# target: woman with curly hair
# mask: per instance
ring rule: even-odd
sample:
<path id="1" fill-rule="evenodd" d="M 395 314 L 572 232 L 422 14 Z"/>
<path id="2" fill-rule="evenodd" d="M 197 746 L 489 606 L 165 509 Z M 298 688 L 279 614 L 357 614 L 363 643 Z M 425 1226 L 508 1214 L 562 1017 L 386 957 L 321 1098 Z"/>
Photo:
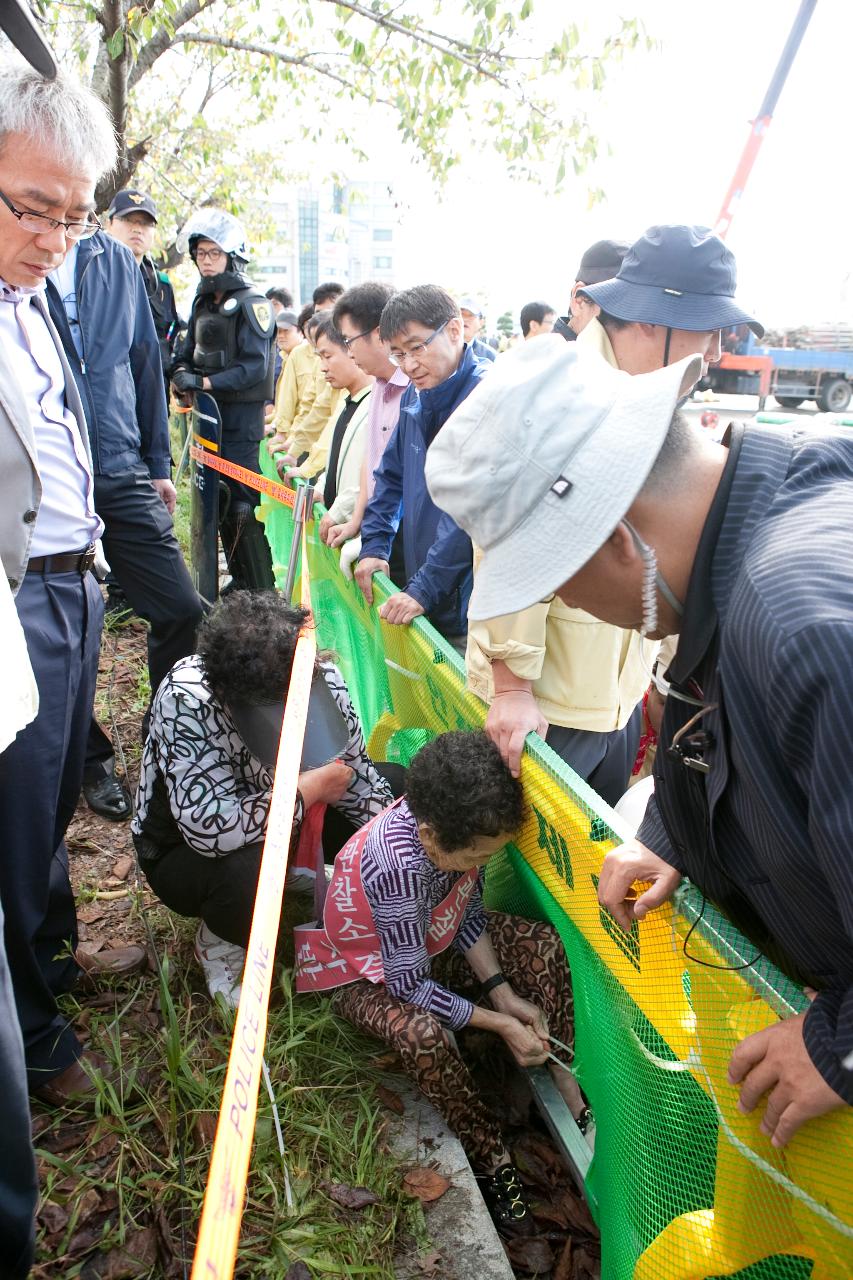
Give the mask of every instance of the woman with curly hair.
<path id="1" fill-rule="evenodd" d="M 333 1007 L 339 1015 L 398 1050 L 407 1073 L 441 1113 L 464 1146 L 500 1230 L 527 1233 L 533 1220 L 500 1130 L 480 1097 L 452 1033 L 469 1026 L 497 1033 L 522 1067 L 545 1063 L 549 1049 L 549 1028 L 566 1044 L 572 1037 L 572 1001 L 569 969 L 559 936 L 551 926 L 484 909 L 481 894 L 482 866 L 513 837 L 523 819 L 522 789 L 490 739 L 482 732 L 446 732 L 420 750 L 408 769 L 405 796 L 351 838 L 337 857 L 320 924 L 296 927 L 296 980 L 298 991 L 334 991 Z M 572 1074 L 554 1063 L 554 1081 L 584 1130 L 590 1115 Z"/>
<path id="2" fill-rule="evenodd" d="M 310 618 L 306 611 L 290 606 L 277 593 L 240 591 L 220 600 L 201 625 L 197 653 L 176 663 L 156 692 L 143 756 L 132 833 L 143 871 L 156 895 L 177 914 L 201 918 L 195 947 L 211 995 L 237 1007 L 273 784 L 275 750 L 286 700 L 297 637 Z M 297 839 L 306 813 L 315 805 L 330 805 L 323 831 L 323 843 L 332 857 L 349 836 L 393 801 L 393 791 L 366 753 L 361 728 L 341 674 L 329 659 L 319 658 L 315 680 L 322 679 L 340 713 L 338 759 L 300 773 L 293 828 Z"/>

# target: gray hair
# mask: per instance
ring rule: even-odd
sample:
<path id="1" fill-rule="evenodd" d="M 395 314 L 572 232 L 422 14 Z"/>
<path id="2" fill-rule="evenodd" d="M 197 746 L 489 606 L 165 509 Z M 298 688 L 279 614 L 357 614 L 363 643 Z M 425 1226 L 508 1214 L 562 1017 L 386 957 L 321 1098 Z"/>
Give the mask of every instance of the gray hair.
<path id="1" fill-rule="evenodd" d="M 31 138 L 38 144 L 54 152 L 72 169 L 93 169 L 97 179 L 112 169 L 116 163 L 117 147 L 114 129 L 105 106 L 90 90 L 61 71 L 53 81 L 48 81 L 32 68 L 3 63 L 0 67 L 0 150 L 8 135 L 19 134 Z"/>

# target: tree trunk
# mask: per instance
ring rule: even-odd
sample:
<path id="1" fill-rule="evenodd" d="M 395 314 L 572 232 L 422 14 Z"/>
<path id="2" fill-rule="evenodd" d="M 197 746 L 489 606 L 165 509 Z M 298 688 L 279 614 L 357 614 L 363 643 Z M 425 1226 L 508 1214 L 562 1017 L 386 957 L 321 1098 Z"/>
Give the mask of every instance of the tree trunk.
<path id="1" fill-rule="evenodd" d="M 127 92 L 129 49 L 125 27 L 125 0 L 104 0 L 102 13 L 105 35 L 105 43 L 108 55 L 108 104 L 113 120 L 119 145 L 118 166 L 122 166 L 126 158 L 126 136 L 128 103 Z"/>

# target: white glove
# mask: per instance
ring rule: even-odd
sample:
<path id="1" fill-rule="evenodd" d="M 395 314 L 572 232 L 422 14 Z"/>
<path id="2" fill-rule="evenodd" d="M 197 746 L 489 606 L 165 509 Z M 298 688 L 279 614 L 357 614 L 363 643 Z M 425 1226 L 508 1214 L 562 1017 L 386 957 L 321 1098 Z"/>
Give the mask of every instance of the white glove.
<path id="1" fill-rule="evenodd" d="M 96 579 L 100 582 L 104 582 L 110 571 L 111 567 L 106 559 L 103 548 L 101 539 L 100 538 L 95 541 L 95 556 L 93 566 Z"/>
<path id="2" fill-rule="evenodd" d="M 353 569 L 352 567 L 359 557 L 361 549 L 361 537 L 358 535 L 344 543 L 341 549 L 339 565 L 341 571 L 348 580 L 353 580 Z"/>

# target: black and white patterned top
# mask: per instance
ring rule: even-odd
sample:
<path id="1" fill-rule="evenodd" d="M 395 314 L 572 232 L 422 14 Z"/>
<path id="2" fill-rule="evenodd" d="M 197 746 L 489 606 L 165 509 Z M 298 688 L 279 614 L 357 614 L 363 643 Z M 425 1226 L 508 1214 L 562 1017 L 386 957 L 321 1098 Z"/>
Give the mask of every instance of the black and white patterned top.
<path id="1" fill-rule="evenodd" d="M 182 841 L 204 856 L 219 857 L 264 838 L 274 775 L 247 750 L 224 707 L 214 697 L 198 654 L 177 662 L 160 686 L 152 705 L 149 732 L 143 754 L 132 831 L 161 851 Z M 318 665 L 347 723 L 351 738 L 340 759 L 355 771 L 351 785 L 335 806 L 357 827 L 361 827 L 394 799 L 387 782 L 378 774 L 367 754 L 361 727 L 341 672 L 329 661 Z M 293 834 L 297 834 L 303 818 L 302 797 L 297 793 Z"/>

